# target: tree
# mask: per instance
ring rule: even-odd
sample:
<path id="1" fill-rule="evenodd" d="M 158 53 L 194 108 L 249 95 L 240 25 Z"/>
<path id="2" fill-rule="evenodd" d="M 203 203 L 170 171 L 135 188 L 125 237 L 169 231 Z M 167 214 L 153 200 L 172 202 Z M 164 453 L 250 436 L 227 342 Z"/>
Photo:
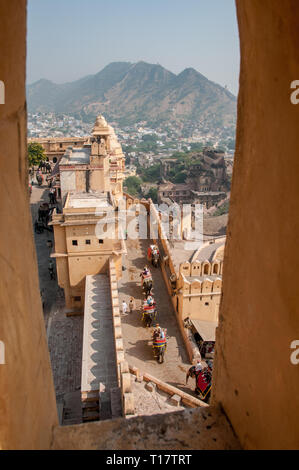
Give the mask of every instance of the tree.
<path id="1" fill-rule="evenodd" d="M 30 142 L 28 145 L 28 157 L 29 165 L 30 167 L 37 166 L 41 163 L 41 161 L 46 161 L 46 157 L 43 146 L 37 142 Z"/>
<path id="2" fill-rule="evenodd" d="M 156 143 L 158 139 L 156 135 L 152 134 L 146 134 L 142 136 L 142 141 L 152 143 Z"/>
<path id="3" fill-rule="evenodd" d="M 186 171 L 181 171 L 179 172 L 175 175 L 175 176 L 173 180 L 173 182 L 178 184 L 181 183 L 185 183 L 187 176 L 187 175 Z"/>
<path id="4" fill-rule="evenodd" d="M 150 167 L 145 169 L 143 168 L 140 173 L 141 177 L 144 182 L 152 182 L 156 183 L 160 178 L 160 164 L 158 163 L 159 164 L 155 164 Z"/>
<path id="5" fill-rule="evenodd" d="M 135 176 L 130 176 L 124 180 L 124 185 L 127 189 L 127 192 L 132 196 L 136 196 L 141 193 L 141 188 L 140 184 L 141 182 L 140 178 L 139 178 Z"/>
<path id="6" fill-rule="evenodd" d="M 153 188 L 150 188 L 146 196 L 147 199 L 152 199 L 153 203 L 157 203 L 158 201 L 158 192 L 157 188 L 151 187 Z"/>

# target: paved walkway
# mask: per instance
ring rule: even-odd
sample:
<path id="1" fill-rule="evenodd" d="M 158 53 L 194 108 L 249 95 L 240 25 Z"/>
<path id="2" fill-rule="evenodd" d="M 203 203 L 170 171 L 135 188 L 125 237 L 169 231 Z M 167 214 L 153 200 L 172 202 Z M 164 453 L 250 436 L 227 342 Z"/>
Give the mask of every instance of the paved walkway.
<path id="1" fill-rule="evenodd" d="M 53 232 L 46 230 L 40 234 L 35 233 L 33 228 L 34 239 L 36 248 L 39 278 L 40 290 L 43 291 L 45 325 L 47 326 L 52 307 L 55 308 L 55 302 L 60 296 L 60 291 L 56 280 L 50 280 L 48 265 L 52 249 L 47 246 L 48 240 L 54 241 Z M 41 203 L 45 202 L 49 203 L 49 190 L 47 185 L 38 186 L 34 184 L 32 191 L 30 202 L 33 227 L 35 221 L 38 217 L 38 209 Z M 53 261 L 55 265 L 55 260 L 53 260 Z"/>
<path id="2" fill-rule="evenodd" d="M 65 305 L 64 300 L 63 290 L 58 287 L 57 280 L 50 280 L 48 269 L 49 256 L 52 249 L 47 246 L 47 240 L 53 240 L 53 232 L 45 230 L 42 234 L 37 234 L 33 231 L 36 249 L 38 267 L 40 288 L 43 292 L 44 307 L 43 311 L 47 335 L 57 402 L 64 404 L 64 411 L 62 419 L 62 424 L 77 424 L 82 422 L 81 399 L 80 385 L 81 381 L 82 342 L 83 330 L 83 316 L 66 317 L 64 310 Z M 41 186 L 33 185 L 30 201 L 32 216 L 32 222 L 36 221 L 39 205 L 43 202 L 49 202 L 49 190 L 46 183 Z"/>
<path id="3" fill-rule="evenodd" d="M 158 364 L 153 355 L 151 340 L 151 329 L 145 328 L 141 320 L 141 315 L 139 310 L 143 296 L 140 281 L 140 273 L 145 264 L 148 264 L 146 256 L 148 246 L 151 242 L 148 240 L 127 240 L 126 243 L 128 253 L 124 258 L 123 276 L 119 283 L 119 293 L 120 305 L 124 299 L 128 303 L 131 296 L 133 296 L 136 302 L 136 311 L 132 314 L 128 313 L 126 316 L 122 316 L 122 326 L 126 359 L 128 363 L 139 368 L 143 372 L 147 372 L 166 382 L 192 394 L 192 390 L 193 384 L 189 383 L 186 388 L 185 381 L 186 372 L 190 366 L 175 315 L 172 303 L 167 291 L 160 268 L 150 267 L 153 277 L 154 293 L 154 297 L 157 303 L 158 317 L 158 321 L 161 326 L 167 328 L 169 338 L 164 363 Z"/>
<path id="4" fill-rule="evenodd" d="M 108 413 L 107 419 L 111 413 L 111 390 L 118 387 L 117 371 L 114 347 L 113 322 L 109 280 L 107 274 L 91 275 L 86 276 L 83 342 L 82 371 L 81 392 L 98 391 L 100 388 L 100 395 L 101 407 L 104 402 Z"/>

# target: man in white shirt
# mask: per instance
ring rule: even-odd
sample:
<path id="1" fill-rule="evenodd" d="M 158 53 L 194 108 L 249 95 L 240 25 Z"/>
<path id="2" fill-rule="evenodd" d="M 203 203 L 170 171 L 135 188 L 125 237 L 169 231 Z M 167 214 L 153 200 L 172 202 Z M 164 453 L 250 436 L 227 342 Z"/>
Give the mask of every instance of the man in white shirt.
<path id="1" fill-rule="evenodd" d="M 122 314 L 125 315 L 127 314 L 127 311 L 128 307 L 125 301 L 126 300 L 123 300 L 122 305 Z"/>

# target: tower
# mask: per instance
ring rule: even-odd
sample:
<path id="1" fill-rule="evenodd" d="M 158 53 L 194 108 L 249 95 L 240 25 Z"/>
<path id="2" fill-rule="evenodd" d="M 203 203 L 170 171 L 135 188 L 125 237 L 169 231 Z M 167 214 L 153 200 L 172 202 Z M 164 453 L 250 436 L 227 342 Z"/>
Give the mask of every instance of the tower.
<path id="1" fill-rule="evenodd" d="M 102 115 L 99 115 L 96 120 L 92 133 L 91 142 L 90 165 L 90 182 L 89 186 L 91 191 L 105 191 L 111 191 L 109 169 L 109 161 L 110 139 L 111 130 L 108 125 L 105 119 Z"/>

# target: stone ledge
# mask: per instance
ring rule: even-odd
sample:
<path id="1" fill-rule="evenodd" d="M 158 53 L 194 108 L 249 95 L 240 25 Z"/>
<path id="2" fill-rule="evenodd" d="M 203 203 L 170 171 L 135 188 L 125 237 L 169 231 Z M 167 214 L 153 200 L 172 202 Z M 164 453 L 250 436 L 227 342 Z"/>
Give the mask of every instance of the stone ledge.
<path id="1" fill-rule="evenodd" d="M 196 398 L 167 383 L 160 380 L 147 373 L 141 375 L 138 368 L 129 366 L 129 369 L 132 374 L 136 375 L 137 380 L 139 376 L 143 379 L 137 381 L 142 381 L 149 382 L 155 384 L 157 388 L 170 395 L 170 396 L 177 395 L 181 397 L 181 401 L 186 405 L 192 408 L 201 407 L 209 407 L 209 405 L 203 401 Z"/>
<path id="2" fill-rule="evenodd" d="M 192 409 L 164 414 L 140 417 L 122 418 L 111 420 L 69 426 L 55 427 L 53 433 L 52 450 L 153 450 L 241 450 L 240 445 L 226 417 L 218 407 Z"/>

